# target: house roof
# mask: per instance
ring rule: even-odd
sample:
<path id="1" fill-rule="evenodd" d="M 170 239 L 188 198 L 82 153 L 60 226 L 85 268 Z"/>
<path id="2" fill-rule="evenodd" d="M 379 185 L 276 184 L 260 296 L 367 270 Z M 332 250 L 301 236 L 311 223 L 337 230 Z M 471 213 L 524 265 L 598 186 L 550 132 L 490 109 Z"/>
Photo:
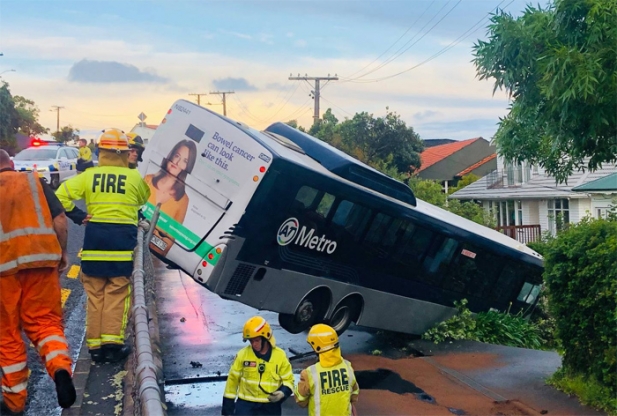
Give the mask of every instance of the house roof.
<path id="1" fill-rule="evenodd" d="M 432 147 L 425 149 L 421 154 L 421 166 L 418 172 L 420 172 L 437 163 L 450 156 L 465 147 L 473 143 L 478 140 L 483 139 L 480 137 L 456 142 Z"/>
<path id="2" fill-rule="evenodd" d="M 466 175 L 470 173 L 481 166 L 491 161 L 497 157 L 498 156 L 494 153 L 494 154 L 490 155 L 464 170 L 460 172 L 455 176 L 460 177 L 461 177 Z"/>
<path id="3" fill-rule="evenodd" d="M 617 173 L 617 166 L 605 166 L 605 167 L 592 172 L 588 170 L 574 172 L 568 177 L 566 182 L 557 184 L 555 178 L 544 174 L 536 174 L 527 182 L 519 186 L 499 187 L 494 188 L 490 187 L 495 181 L 495 174 L 497 170 L 449 196 L 452 199 L 505 200 L 571 198 L 583 198 L 586 196 L 581 192 L 575 192 L 571 189 L 604 177 L 611 174 Z M 503 171 L 497 174 L 504 175 Z"/>
<path id="4" fill-rule="evenodd" d="M 572 188 L 572 191 L 579 192 L 588 192 L 597 191 L 601 192 L 612 191 L 617 191 L 617 172 L 602 177 L 598 179 L 594 180 Z"/>

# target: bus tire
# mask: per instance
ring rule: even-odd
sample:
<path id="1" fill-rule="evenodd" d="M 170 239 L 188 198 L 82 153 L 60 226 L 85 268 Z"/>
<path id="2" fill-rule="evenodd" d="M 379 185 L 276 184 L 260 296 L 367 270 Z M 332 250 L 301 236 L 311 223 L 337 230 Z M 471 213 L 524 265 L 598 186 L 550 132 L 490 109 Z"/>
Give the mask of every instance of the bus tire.
<path id="1" fill-rule="evenodd" d="M 50 174 L 50 184 L 51 188 L 55 190 L 59 188 L 60 184 L 59 174 Z"/>
<path id="2" fill-rule="evenodd" d="M 350 325 L 358 316 L 360 309 L 360 305 L 358 300 L 351 298 L 347 298 L 337 305 L 327 323 L 340 335 L 347 330 Z"/>
<path id="3" fill-rule="evenodd" d="M 322 299 L 317 292 L 313 292 L 301 301 L 294 314 L 279 314 L 279 323 L 283 329 L 293 334 L 298 334 L 308 329 L 313 325 L 321 320 L 325 314 L 325 310 Z"/>

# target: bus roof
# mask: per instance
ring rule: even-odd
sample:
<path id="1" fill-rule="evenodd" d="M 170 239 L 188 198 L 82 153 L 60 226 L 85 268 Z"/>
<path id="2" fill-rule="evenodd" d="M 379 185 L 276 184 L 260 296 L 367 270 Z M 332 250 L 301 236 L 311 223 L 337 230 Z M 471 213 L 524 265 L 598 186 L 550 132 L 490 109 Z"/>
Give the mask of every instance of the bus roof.
<path id="1" fill-rule="evenodd" d="M 302 148 L 307 155 L 316 160 L 328 170 L 337 175 L 350 181 L 402 201 L 416 207 L 416 199 L 412 191 L 407 185 L 392 178 L 351 157 L 338 149 L 322 141 L 283 123 L 277 122 L 266 128 L 266 132 L 271 132 L 285 137 Z"/>

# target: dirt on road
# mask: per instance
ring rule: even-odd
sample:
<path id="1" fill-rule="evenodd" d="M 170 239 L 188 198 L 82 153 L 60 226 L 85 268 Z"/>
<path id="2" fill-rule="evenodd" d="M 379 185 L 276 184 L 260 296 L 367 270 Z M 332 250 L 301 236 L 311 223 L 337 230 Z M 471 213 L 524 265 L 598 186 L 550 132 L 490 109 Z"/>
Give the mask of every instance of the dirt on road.
<path id="1" fill-rule="evenodd" d="M 357 409 L 358 415 L 439 415 L 450 416 L 454 415 L 537 416 L 542 414 L 517 401 L 509 401 L 497 402 L 462 383 L 421 358 L 413 357 L 395 360 L 377 356 L 353 355 L 346 358 L 352 363 L 354 370 L 364 378 L 389 375 L 383 380 L 375 383 L 379 389 L 367 388 L 360 383 L 361 393 Z M 468 369 L 483 366 L 498 366 L 497 357 L 491 354 L 459 354 L 453 356 L 434 358 L 454 369 Z M 381 388 L 399 391 L 406 389 L 411 392 L 399 394 Z M 383 371 L 376 372 L 377 368 Z"/>

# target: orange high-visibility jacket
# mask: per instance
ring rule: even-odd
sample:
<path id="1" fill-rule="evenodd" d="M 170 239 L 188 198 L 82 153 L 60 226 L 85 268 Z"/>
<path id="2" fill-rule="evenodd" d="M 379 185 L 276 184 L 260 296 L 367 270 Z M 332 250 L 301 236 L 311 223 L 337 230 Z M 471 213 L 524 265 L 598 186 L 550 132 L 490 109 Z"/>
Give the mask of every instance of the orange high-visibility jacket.
<path id="1" fill-rule="evenodd" d="M 28 173 L 5 171 L 0 174 L 0 276 L 11 275 L 25 269 L 48 267 L 57 267 L 61 258 L 61 248 L 53 227 L 52 217 L 36 172 Z"/>

